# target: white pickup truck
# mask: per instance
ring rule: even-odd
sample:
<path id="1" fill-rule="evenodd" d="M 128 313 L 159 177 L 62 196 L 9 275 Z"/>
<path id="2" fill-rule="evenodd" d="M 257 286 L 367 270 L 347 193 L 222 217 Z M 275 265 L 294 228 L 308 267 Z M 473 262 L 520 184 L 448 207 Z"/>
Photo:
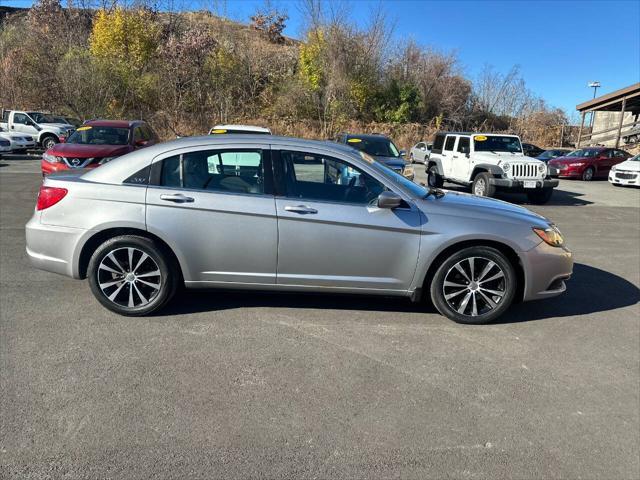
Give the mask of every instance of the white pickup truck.
<path id="1" fill-rule="evenodd" d="M 63 141 L 71 135 L 75 129 L 71 124 L 59 123 L 53 118 L 48 115 L 41 112 L 31 111 L 15 111 L 3 110 L 0 125 L 10 133 L 22 133 L 31 136 L 35 139 L 37 144 L 47 150 L 57 143 Z"/>
<path id="2" fill-rule="evenodd" d="M 554 187 L 558 185 L 558 180 L 550 177 L 549 167 L 543 162 L 524 155 L 520 138 L 514 135 L 471 133 L 441 132 L 436 135 L 430 156 L 426 162 L 426 170 L 430 186 L 441 187 L 444 180 L 470 187 L 473 194 L 480 196 L 493 196 L 497 190 L 502 190 L 526 193 L 530 203 L 541 204 L 548 202 L 552 195 Z"/>

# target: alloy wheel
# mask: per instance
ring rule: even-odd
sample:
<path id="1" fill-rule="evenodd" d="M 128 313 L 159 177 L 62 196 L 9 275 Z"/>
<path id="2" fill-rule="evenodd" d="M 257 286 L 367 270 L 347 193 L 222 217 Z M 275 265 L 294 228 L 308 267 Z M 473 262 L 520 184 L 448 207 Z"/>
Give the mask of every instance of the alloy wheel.
<path id="1" fill-rule="evenodd" d="M 474 194 L 477 196 L 485 196 L 486 189 L 485 180 L 482 178 L 478 178 L 480 179 L 477 179 L 475 184 L 474 187 Z"/>
<path id="2" fill-rule="evenodd" d="M 149 304 L 159 293 L 163 280 L 159 266 L 151 256 L 138 248 L 130 247 L 123 247 L 112 250 L 103 257 L 98 267 L 97 274 L 97 282 L 105 297 L 120 307 L 131 308 L 137 308 Z"/>
<path id="3" fill-rule="evenodd" d="M 443 295 L 445 300 L 450 308 L 462 315 L 475 317 L 487 314 L 497 308 L 507 292 L 505 274 L 500 266 L 492 260 L 482 257 L 469 257 L 458 262 L 450 268 L 444 278 L 443 287 Z"/>

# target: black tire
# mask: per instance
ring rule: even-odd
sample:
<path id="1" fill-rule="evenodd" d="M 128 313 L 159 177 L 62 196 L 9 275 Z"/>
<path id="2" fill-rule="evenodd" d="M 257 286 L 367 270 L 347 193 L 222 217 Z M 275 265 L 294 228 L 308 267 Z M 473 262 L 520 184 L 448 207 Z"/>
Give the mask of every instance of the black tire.
<path id="1" fill-rule="evenodd" d="M 87 274 L 92 293 L 103 306 L 116 313 L 127 316 L 144 316 L 161 309 L 175 294 L 180 278 L 179 269 L 173 257 L 154 241 L 146 237 L 131 235 L 122 235 L 108 240 L 98 247 L 90 259 Z M 129 257 L 129 249 L 133 250 L 132 257 Z M 158 276 L 152 274 L 159 270 Z M 110 255 L 116 258 L 115 263 Z"/>
<path id="2" fill-rule="evenodd" d="M 490 247 L 479 246 L 465 248 L 451 255 L 440 264 L 431 282 L 430 289 L 431 300 L 436 308 L 441 314 L 458 323 L 471 324 L 483 324 L 493 321 L 505 312 L 513 302 L 517 288 L 517 279 L 514 267 L 506 256 L 498 250 Z M 469 268 L 469 259 L 474 259 L 474 276 L 470 276 L 470 268 L 466 270 L 466 275 L 477 282 L 483 278 L 488 279 L 480 283 L 467 282 L 467 285 L 460 284 L 460 294 L 456 288 L 450 285 L 460 282 L 466 282 L 463 277 L 455 267 L 460 261 Z M 500 292 L 502 296 L 490 293 L 484 288 L 478 286 L 483 284 L 493 292 Z M 495 265 L 487 272 L 483 271 L 491 261 Z M 502 277 L 492 280 L 492 277 L 501 273 Z M 449 284 L 445 287 L 445 279 Z M 475 307 L 477 315 L 473 315 Z"/>
<path id="3" fill-rule="evenodd" d="M 41 144 L 45 151 L 51 148 L 56 144 L 59 143 L 57 138 L 55 136 L 51 135 L 47 135 L 42 139 Z"/>
<path id="4" fill-rule="evenodd" d="M 485 172 L 481 172 L 475 176 L 472 185 L 472 193 L 477 196 L 492 197 L 494 196 L 496 191 L 495 186 L 490 183 L 490 179 L 493 177 L 489 173 Z"/>
<path id="5" fill-rule="evenodd" d="M 431 165 L 427 170 L 427 179 L 429 187 L 438 188 L 442 188 L 444 184 L 444 178 L 439 174 L 438 169 L 436 165 Z"/>
<path id="6" fill-rule="evenodd" d="M 537 189 L 534 191 L 527 192 L 527 197 L 530 203 L 540 205 L 545 204 L 551 199 L 553 192 L 553 188 L 543 188 L 541 189 Z"/>
<path id="7" fill-rule="evenodd" d="M 582 176 L 582 180 L 585 181 L 589 181 L 593 180 L 595 173 L 593 167 L 588 167 L 583 171 Z"/>

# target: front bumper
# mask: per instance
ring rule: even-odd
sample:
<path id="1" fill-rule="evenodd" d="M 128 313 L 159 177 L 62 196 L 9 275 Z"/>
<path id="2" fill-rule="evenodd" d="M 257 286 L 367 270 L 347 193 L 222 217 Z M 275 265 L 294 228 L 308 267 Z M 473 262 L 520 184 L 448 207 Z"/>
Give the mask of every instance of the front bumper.
<path id="1" fill-rule="evenodd" d="M 559 180 L 555 179 L 547 178 L 543 180 L 536 180 L 536 188 L 524 188 L 524 181 L 515 179 L 503 178 L 496 178 L 494 177 L 489 179 L 489 182 L 493 185 L 502 189 L 516 190 L 521 191 L 529 191 L 541 188 L 556 188 L 559 184 Z"/>
<path id="2" fill-rule="evenodd" d="M 640 186 L 640 172 L 636 173 L 631 173 L 630 175 L 625 172 L 625 176 L 631 176 L 631 178 L 620 178 L 618 175 L 619 172 L 610 172 L 609 176 L 608 181 L 613 184 L 619 185 Z"/>
<path id="3" fill-rule="evenodd" d="M 562 294 L 566 289 L 565 281 L 570 278 L 573 270 L 573 257 L 571 251 L 564 247 L 553 247 L 542 241 L 538 246 L 524 253 L 522 260 L 525 276 L 525 284 L 523 300 L 528 301 L 553 297 Z"/>
<path id="4" fill-rule="evenodd" d="M 35 142 L 19 142 L 21 143 L 16 142 L 12 142 L 11 149 L 13 151 L 21 150 L 34 149 L 36 145 Z"/>
<path id="5" fill-rule="evenodd" d="M 33 267 L 43 270 L 79 279 L 78 264 L 79 248 L 85 236 L 89 231 L 81 229 L 40 224 L 41 213 L 36 211 L 25 227 L 26 241 L 26 252 Z"/>

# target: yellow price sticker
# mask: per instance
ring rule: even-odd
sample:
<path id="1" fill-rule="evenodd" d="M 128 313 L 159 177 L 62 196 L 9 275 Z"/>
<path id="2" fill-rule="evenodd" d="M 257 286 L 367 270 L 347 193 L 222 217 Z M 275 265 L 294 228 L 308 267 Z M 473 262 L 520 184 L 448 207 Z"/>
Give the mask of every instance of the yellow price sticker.
<path id="1" fill-rule="evenodd" d="M 227 133 L 227 130 L 225 129 L 216 129 L 211 131 L 212 134 L 222 134 Z"/>
<path id="2" fill-rule="evenodd" d="M 474 139 L 476 141 L 486 141 L 487 139 L 487 137 L 482 135 L 478 135 L 480 136 L 475 136 Z"/>
<path id="3" fill-rule="evenodd" d="M 77 131 L 84 131 L 89 130 L 93 127 L 89 126 L 82 126 L 78 128 L 77 127 Z"/>
<path id="4" fill-rule="evenodd" d="M 358 138 L 351 138 L 346 141 L 349 143 L 360 143 L 362 140 Z"/>

